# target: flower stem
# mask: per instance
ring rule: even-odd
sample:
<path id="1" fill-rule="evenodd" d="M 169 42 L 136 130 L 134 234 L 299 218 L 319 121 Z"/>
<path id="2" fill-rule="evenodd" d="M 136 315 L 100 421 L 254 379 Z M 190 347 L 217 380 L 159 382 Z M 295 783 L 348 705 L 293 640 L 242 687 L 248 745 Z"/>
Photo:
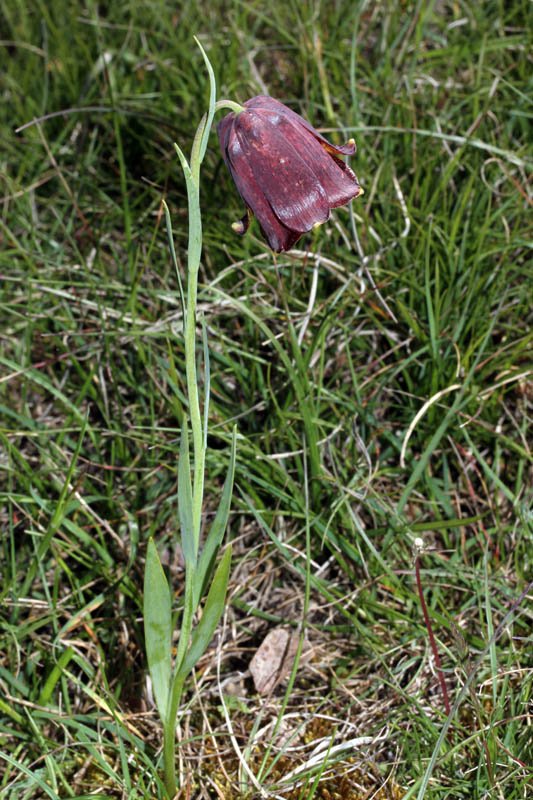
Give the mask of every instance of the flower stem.
<path id="1" fill-rule="evenodd" d="M 193 148 L 195 156 L 189 165 L 181 150 L 176 147 L 186 177 L 188 200 L 189 226 L 186 306 L 184 316 L 184 338 L 185 364 L 189 414 L 193 444 L 192 521 L 192 531 L 196 555 L 199 549 L 204 480 L 205 452 L 196 361 L 196 329 L 198 278 L 202 247 L 202 232 L 199 187 L 200 150 Z M 164 721 L 163 740 L 164 781 L 167 795 L 171 800 L 176 794 L 175 750 L 176 720 L 183 687 L 183 679 L 178 672 L 188 647 L 193 625 L 192 588 L 195 577 L 195 565 L 186 564 L 186 582 L 183 615 L 177 654 L 170 689 L 168 716 Z M 199 125 L 205 127 L 205 119 Z"/>
<path id="2" fill-rule="evenodd" d="M 226 108 L 238 114 L 245 110 L 242 105 L 230 100 L 225 99 L 221 99 L 215 103 L 215 111 L 221 110 Z"/>
<path id="3" fill-rule="evenodd" d="M 205 454 L 204 450 L 202 424 L 197 378 L 196 357 L 196 320 L 199 264 L 200 260 L 202 230 L 199 209 L 199 195 L 197 190 L 188 201 L 197 203 L 198 219 L 196 230 L 191 230 L 189 238 L 188 278 L 187 287 L 187 303 L 184 329 L 186 372 L 189 412 L 193 443 L 193 528 L 195 537 L 196 549 L 198 549 L 200 534 L 203 491 Z M 195 240 L 197 234 L 199 242 L 199 248 Z"/>
<path id="4" fill-rule="evenodd" d="M 170 800 L 175 796 L 177 788 L 176 780 L 175 759 L 175 728 L 176 720 L 169 719 L 164 723 L 163 736 L 163 751 L 164 773 L 164 783 L 167 795 Z"/>
<path id="5" fill-rule="evenodd" d="M 210 78 L 211 91 L 209 110 L 199 124 L 192 147 L 190 164 L 179 146 L 175 146 L 185 176 L 187 188 L 189 229 L 187 268 L 187 287 L 183 326 L 188 407 L 193 445 L 192 484 L 192 534 L 195 552 L 191 562 L 186 562 L 184 604 L 181 627 L 173 675 L 170 682 L 167 714 L 163 722 L 163 754 L 165 791 L 170 800 L 175 796 L 177 789 L 175 759 L 176 722 L 185 678 L 184 672 L 180 671 L 190 643 L 195 610 L 194 603 L 194 589 L 197 578 L 197 564 L 202 518 L 206 440 L 203 429 L 207 424 L 207 410 L 204 408 L 204 423 L 201 414 L 197 369 L 196 343 L 198 279 L 202 248 L 202 225 L 200 203 L 200 168 L 204 155 L 215 110 L 228 108 L 236 114 L 244 110 L 243 106 L 228 100 L 215 101 L 216 87 L 212 68 L 201 44 L 197 41 L 204 57 Z M 205 404 L 208 404 L 208 390 L 206 386 Z M 208 363 L 203 366 L 208 371 Z"/>

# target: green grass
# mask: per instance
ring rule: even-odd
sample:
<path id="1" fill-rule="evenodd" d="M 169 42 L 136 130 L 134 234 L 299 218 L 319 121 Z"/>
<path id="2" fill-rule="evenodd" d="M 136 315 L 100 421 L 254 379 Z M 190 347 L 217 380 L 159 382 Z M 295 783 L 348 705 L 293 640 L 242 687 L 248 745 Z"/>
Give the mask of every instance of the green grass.
<path id="1" fill-rule="evenodd" d="M 429 765 L 431 773 L 426 798 L 526 798 L 531 774 L 531 609 L 523 595 L 531 576 L 531 268 L 528 193 L 531 73 L 527 1 L 468 3 L 253 2 L 80 4 L 15 0 L 4 7 L 1 29 L 0 218 L 0 549 L 0 798 L 160 798 L 160 731 L 146 682 L 141 595 L 147 541 L 153 535 L 172 582 L 176 611 L 182 600 L 183 561 L 178 547 L 177 476 L 180 422 L 186 402 L 180 299 L 166 238 L 162 198 L 172 211 L 178 261 L 184 265 L 187 230 L 185 188 L 172 143 L 187 151 L 208 99 L 208 78 L 192 36 L 198 35 L 214 67 L 220 95 L 240 102 L 267 90 L 340 142 L 354 135 L 359 149 L 352 163 L 366 194 L 290 253 L 274 257 L 254 229 L 241 240 L 229 228 L 243 210 L 212 135 L 203 171 L 204 250 L 199 301 L 208 329 L 211 358 L 211 406 L 205 519 L 213 518 L 228 465 L 232 427 L 238 425 L 236 483 L 230 525 L 235 560 L 225 621 L 187 688 L 180 725 L 179 767 L 186 797 L 361 798 L 385 785 L 378 797 L 418 797 Z M 266 633 L 280 623 L 300 629 L 304 614 L 306 637 L 298 670 L 268 698 L 259 698 L 246 669 Z M 415 539 L 422 538 L 421 579 L 454 715 L 443 739 L 446 716 L 415 581 Z M 358 737 L 372 737 L 372 744 L 350 745 Z M 320 742 L 324 759 L 311 758 Z"/>

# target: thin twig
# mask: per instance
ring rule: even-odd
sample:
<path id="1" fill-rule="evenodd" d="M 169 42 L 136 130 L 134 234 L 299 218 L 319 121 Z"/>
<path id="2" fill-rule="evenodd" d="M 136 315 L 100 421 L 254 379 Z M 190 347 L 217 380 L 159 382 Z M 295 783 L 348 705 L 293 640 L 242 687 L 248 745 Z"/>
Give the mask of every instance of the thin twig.
<path id="1" fill-rule="evenodd" d="M 420 571 L 420 557 L 418 553 L 415 558 L 415 574 L 418 592 L 428 636 L 435 663 L 436 671 L 443 697 L 446 714 L 449 715 L 451 710 L 451 706 L 440 658 L 428 611 L 427 605 L 424 597 Z"/>

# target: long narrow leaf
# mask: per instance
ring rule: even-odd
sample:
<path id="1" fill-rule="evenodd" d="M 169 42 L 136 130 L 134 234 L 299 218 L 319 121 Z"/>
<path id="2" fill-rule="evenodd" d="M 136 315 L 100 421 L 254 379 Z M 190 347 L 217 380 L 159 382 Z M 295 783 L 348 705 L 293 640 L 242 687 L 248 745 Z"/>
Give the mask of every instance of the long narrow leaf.
<path id="1" fill-rule="evenodd" d="M 201 158 L 200 157 L 200 147 L 202 146 L 203 138 L 207 121 L 207 114 L 204 114 L 198 126 L 193 142 L 190 159 L 191 169 L 194 179 L 198 185 L 199 181 L 199 174 Z"/>
<path id="2" fill-rule="evenodd" d="M 176 676 L 179 680 L 183 680 L 194 667 L 205 651 L 212 639 L 215 630 L 219 622 L 225 607 L 227 586 L 229 577 L 232 553 L 230 545 L 225 551 L 216 570 L 205 604 L 200 622 L 192 634 L 191 646 Z"/>
<path id="3" fill-rule="evenodd" d="M 165 722 L 167 714 L 168 706 L 171 671 L 171 636 L 172 630 L 171 607 L 171 596 L 167 580 L 161 565 L 155 544 L 151 539 L 148 544 L 145 570 L 144 587 L 144 625 L 146 649 L 154 696 L 161 720 Z"/>
<path id="4" fill-rule="evenodd" d="M 174 147 L 178 156 L 185 177 L 188 197 L 189 213 L 188 263 L 190 268 L 191 264 L 196 269 L 200 261 L 202 246 L 202 224 L 199 203 L 199 188 L 187 159 L 179 146 L 174 142 Z"/>
<path id="5" fill-rule="evenodd" d="M 197 45 L 201 51 L 208 72 L 210 84 L 210 92 L 209 107 L 206 124 L 203 130 L 199 153 L 199 161 L 202 162 L 205 155 L 209 136 L 215 111 L 216 95 L 216 82 L 214 72 L 208 57 L 198 38 L 194 37 Z"/>
<path id="6" fill-rule="evenodd" d="M 205 589 L 213 568 L 216 555 L 219 549 L 227 526 L 233 489 L 236 453 L 236 428 L 233 429 L 229 466 L 220 502 L 214 519 L 205 542 L 202 552 L 198 561 L 197 576 L 195 584 L 195 608 L 198 604 Z"/>
<path id="7" fill-rule="evenodd" d="M 202 328 L 202 335 L 204 364 L 204 451 L 207 451 L 207 441 L 208 431 L 209 413 L 210 391 L 210 360 L 207 335 L 207 331 L 203 315 L 201 320 Z"/>
<path id="8" fill-rule="evenodd" d="M 197 556 L 193 526 L 193 500 L 189 452 L 188 424 L 184 416 L 181 432 L 180 455 L 178 469 L 178 512 L 180 521 L 182 546 L 184 557 L 187 567 L 195 565 Z"/>
<path id="9" fill-rule="evenodd" d="M 177 278 L 183 317 L 185 322 L 186 308 L 185 299 L 181 277 L 179 266 L 177 260 L 176 254 L 170 214 L 167 204 L 164 199 L 162 202 L 164 210 L 167 236 L 173 264 Z"/>

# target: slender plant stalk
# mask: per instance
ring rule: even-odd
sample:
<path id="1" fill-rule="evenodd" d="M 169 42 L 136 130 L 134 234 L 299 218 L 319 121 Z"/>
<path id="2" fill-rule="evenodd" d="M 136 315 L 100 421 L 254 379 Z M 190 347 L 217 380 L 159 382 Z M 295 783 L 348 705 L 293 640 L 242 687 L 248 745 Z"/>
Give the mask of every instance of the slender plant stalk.
<path id="1" fill-rule="evenodd" d="M 195 535 L 196 550 L 198 549 L 200 530 L 204 480 L 205 454 L 197 377 L 196 358 L 196 330 L 198 275 L 201 254 L 202 238 L 202 233 L 199 196 L 199 186 L 195 184 L 193 177 L 193 185 L 189 191 L 189 214 L 193 213 L 197 223 L 190 227 L 189 236 L 187 302 L 184 330 L 185 346 L 186 375 L 190 421 L 192 433 L 194 474 L 193 483 L 193 528 Z"/>
<path id="2" fill-rule="evenodd" d="M 415 574 L 417 587 L 423 614 L 432 652 L 434 658 L 437 675 L 441 689 L 446 714 L 450 715 L 451 707 L 448 692 L 441 664 L 440 656 L 432 627 L 427 605 L 424 597 L 420 571 L 420 558 L 418 554 L 415 559 Z"/>
<path id="3" fill-rule="evenodd" d="M 166 792 L 170 799 L 175 796 L 177 788 L 175 764 L 175 747 L 176 721 L 186 675 L 182 669 L 191 639 L 195 610 L 195 585 L 199 578 L 197 572 L 202 516 L 206 446 L 206 432 L 203 428 L 198 382 L 196 357 L 197 353 L 197 311 L 198 277 L 202 248 L 202 228 L 200 202 L 200 167 L 204 156 L 215 111 L 226 107 L 238 114 L 243 107 L 227 99 L 215 102 L 216 87 L 211 66 L 201 47 L 210 77 L 211 92 L 209 112 L 200 121 L 192 147 L 190 164 L 177 144 L 176 149 L 186 180 L 187 189 L 189 230 L 188 245 L 186 303 L 184 310 L 184 345 L 188 406 L 193 447 L 192 484 L 192 517 L 193 563 L 186 561 L 184 603 L 180 634 L 172 679 L 170 683 L 167 710 L 163 723 L 163 746 L 164 780 Z M 204 419 L 207 426 L 206 408 L 204 409 Z M 205 404 L 209 400 L 206 393 Z"/>
<path id="4" fill-rule="evenodd" d="M 184 312 L 184 335 L 187 393 L 193 444 L 193 493 L 192 526 L 196 554 L 199 546 L 203 492 L 205 457 L 196 364 L 196 323 L 198 276 L 202 245 L 202 233 L 199 188 L 199 162 L 192 170 L 181 150 L 175 146 L 186 178 L 188 198 L 189 226 L 187 273 L 187 297 Z M 167 715 L 163 723 L 163 752 L 165 788 L 170 799 L 176 794 L 175 747 L 176 720 L 184 682 L 179 676 L 178 671 L 187 649 L 193 627 L 192 590 L 192 577 L 186 564 L 186 575 L 184 607 L 174 673 L 171 684 Z M 205 130 L 205 117 L 200 124 L 199 129 Z"/>
<path id="5" fill-rule="evenodd" d="M 163 727 L 163 751 L 164 773 L 164 782 L 168 797 L 172 800 L 176 793 L 177 787 L 175 764 L 175 745 L 176 719 L 183 687 L 183 681 L 178 685 L 177 681 L 174 681 L 173 690 L 173 696 L 170 705 L 168 718 Z"/>

